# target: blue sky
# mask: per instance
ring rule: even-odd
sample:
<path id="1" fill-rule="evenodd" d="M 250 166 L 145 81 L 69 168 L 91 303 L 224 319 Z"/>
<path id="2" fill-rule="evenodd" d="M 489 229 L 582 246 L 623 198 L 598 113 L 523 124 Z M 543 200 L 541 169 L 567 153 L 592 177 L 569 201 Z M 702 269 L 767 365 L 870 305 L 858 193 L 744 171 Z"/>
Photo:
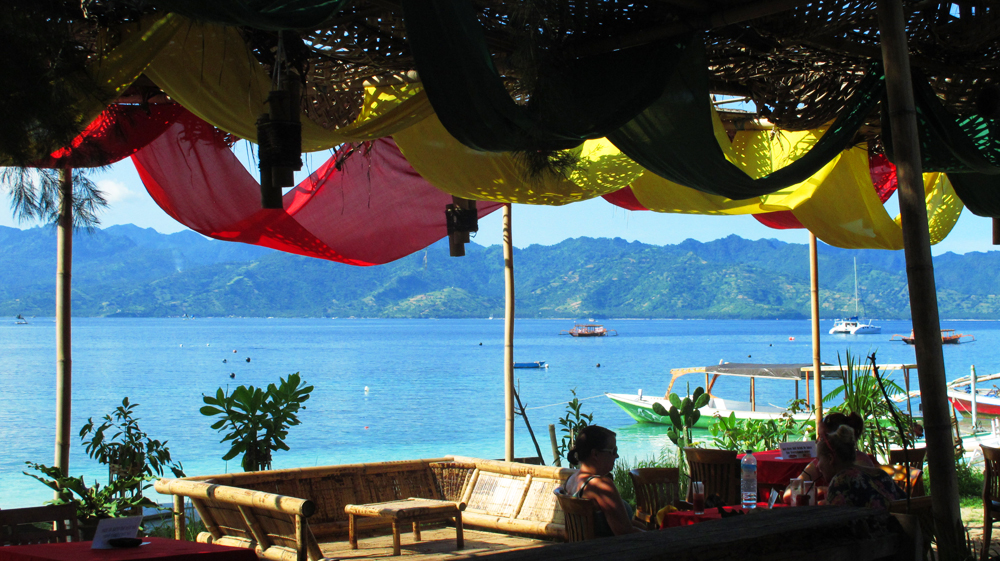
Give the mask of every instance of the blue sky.
<path id="1" fill-rule="evenodd" d="M 701 241 L 709 241 L 735 234 L 748 239 L 773 238 L 792 243 L 806 243 L 809 237 L 805 230 L 775 230 L 765 227 L 749 216 L 734 217 L 682 215 L 627 211 L 598 199 L 557 207 L 515 205 L 513 209 L 513 233 L 515 246 L 522 248 L 533 244 L 552 245 L 567 238 L 584 237 L 620 237 L 628 240 L 660 245 L 675 244 L 689 238 Z M 161 211 L 146 192 L 130 160 L 124 160 L 102 173 L 95 173 L 93 178 L 109 199 L 110 206 L 101 216 L 102 226 L 131 223 L 143 227 L 151 227 L 162 233 L 173 233 L 186 228 Z M 931 249 L 935 255 L 948 252 L 992 251 L 992 225 L 990 219 L 978 217 L 965 210 L 953 231 L 945 241 Z M 500 244 L 501 238 L 501 215 L 499 211 L 480 221 L 480 230 L 474 241 L 482 245 Z M 0 225 L 25 228 L 35 224 L 17 224 L 9 208 L 9 200 L 5 196 L 0 205 Z M 306 162 L 308 170 L 318 168 L 329 154 L 325 152 L 313 154 Z M 895 195 L 886 206 L 892 216 L 897 213 Z M 236 152 L 244 160 L 247 150 L 238 144 Z"/>

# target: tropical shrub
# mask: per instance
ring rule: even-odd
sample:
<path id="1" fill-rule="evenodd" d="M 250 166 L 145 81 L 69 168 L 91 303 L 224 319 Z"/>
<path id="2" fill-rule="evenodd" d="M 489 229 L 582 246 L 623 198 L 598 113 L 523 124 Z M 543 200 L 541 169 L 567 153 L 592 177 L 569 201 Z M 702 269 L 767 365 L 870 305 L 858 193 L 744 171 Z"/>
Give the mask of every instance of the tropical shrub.
<path id="1" fill-rule="evenodd" d="M 756 451 L 776 449 L 780 443 L 799 438 L 815 423 L 811 421 L 796 421 L 792 415 L 808 410 L 804 399 L 790 400 L 787 410 L 777 419 L 737 419 L 734 412 L 728 417 L 718 417 L 709 429 L 714 444 L 720 448 L 742 452 L 748 449 Z"/>
<path id="2" fill-rule="evenodd" d="M 162 476 L 165 468 L 171 470 L 175 477 L 184 477 L 181 463 L 172 461 L 166 441 L 162 442 L 151 438 L 139 427 L 138 420 L 133 415 L 139 404 L 132 404 L 126 396 L 113 413 L 106 415 L 100 425 L 96 426 L 93 418 L 89 418 L 87 423 L 81 429 L 79 435 L 89 457 L 105 465 L 114 466 L 120 474 L 140 474 Z"/>
<path id="3" fill-rule="evenodd" d="M 874 352 L 870 357 L 870 364 L 863 364 L 848 350 L 845 357 L 846 365 L 841 360 L 838 351 L 838 360 L 843 378 L 843 384 L 824 396 L 824 402 L 829 402 L 842 395 L 843 402 L 829 408 L 830 412 L 855 413 L 865 420 L 865 429 L 858 443 L 859 449 L 865 452 L 876 456 L 884 461 L 888 458 L 888 451 L 893 444 L 901 446 L 905 443 L 910 446 L 913 442 L 908 428 L 912 426 L 912 419 L 903 412 L 899 411 L 892 402 L 887 400 L 873 371 L 875 364 Z M 903 394 L 905 390 L 890 380 L 882 380 L 886 393 Z M 904 427 L 895 426 L 894 413 L 902 419 Z"/>
<path id="4" fill-rule="evenodd" d="M 634 469 L 649 468 L 660 468 L 679 467 L 679 457 L 671 452 L 665 447 L 657 457 L 648 457 L 644 459 L 633 458 L 630 462 L 620 457 L 616 462 L 611 475 L 618 490 L 623 500 L 634 508 L 636 504 L 635 490 L 629 472 Z"/>
<path id="5" fill-rule="evenodd" d="M 305 408 L 304 402 L 308 400 L 314 387 L 304 385 L 297 372 L 285 378 L 280 378 L 280 384 L 269 384 L 266 390 L 252 386 L 240 386 L 227 396 L 220 387 L 215 396 L 203 396 L 204 405 L 199 411 L 206 416 L 222 416 L 211 427 L 217 431 L 226 433 L 221 442 L 233 442 L 230 449 L 222 458 L 227 461 L 243 453 L 241 464 L 244 471 L 258 471 L 272 469 L 272 452 L 289 449 L 285 441 L 289 427 L 299 425 L 298 411 Z"/>
<path id="6" fill-rule="evenodd" d="M 32 469 L 42 473 L 45 477 L 25 472 L 24 474 L 39 481 L 57 492 L 57 498 L 46 503 L 55 505 L 71 503 L 76 505 L 78 519 L 82 525 L 95 525 L 99 519 L 129 516 L 144 507 L 162 509 L 156 503 L 142 495 L 141 491 L 150 487 L 154 477 L 146 475 L 135 475 L 119 477 L 103 487 L 95 481 L 94 486 L 88 487 L 82 477 L 65 476 L 59 468 L 30 462 L 25 462 Z"/>
<path id="7" fill-rule="evenodd" d="M 576 396 L 575 388 L 570 390 L 574 398 L 567 403 L 565 412 L 563 417 L 558 421 L 561 426 L 560 432 L 565 433 L 561 439 L 558 449 L 560 463 L 563 458 L 568 459 L 568 453 L 575 443 L 576 434 L 583 428 L 593 423 L 593 413 L 587 414 L 581 413 L 582 404 Z"/>

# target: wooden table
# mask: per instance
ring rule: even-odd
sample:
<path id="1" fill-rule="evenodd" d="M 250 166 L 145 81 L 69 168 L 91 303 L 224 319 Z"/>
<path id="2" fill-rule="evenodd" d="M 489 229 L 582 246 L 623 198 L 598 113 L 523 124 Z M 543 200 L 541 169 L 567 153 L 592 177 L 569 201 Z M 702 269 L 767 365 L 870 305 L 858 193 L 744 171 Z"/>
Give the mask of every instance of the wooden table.
<path id="1" fill-rule="evenodd" d="M 0 547 L 0 561 L 124 561 L 145 560 L 168 561 L 258 561 L 257 554 L 251 549 L 150 537 L 142 540 L 150 543 L 135 548 L 91 549 L 91 541 Z"/>
<path id="2" fill-rule="evenodd" d="M 415 541 L 421 540 L 419 523 L 423 522 L 455 520 L 457 538 L 457 549 L 464 549 L 464 538 L 461 512 L 465 509 L 465 503 L 415 498 L 402 500 L 358 505 L 349 504 L 345 506 L 345 511 L 349 516 L 349 540 L 351 549 L 357 549 L 356 516 L 362 516 L 390 520 L 392 525 L 393 539 L 393 556 L 401 556 L 400 523 L 412 523 Z"/>

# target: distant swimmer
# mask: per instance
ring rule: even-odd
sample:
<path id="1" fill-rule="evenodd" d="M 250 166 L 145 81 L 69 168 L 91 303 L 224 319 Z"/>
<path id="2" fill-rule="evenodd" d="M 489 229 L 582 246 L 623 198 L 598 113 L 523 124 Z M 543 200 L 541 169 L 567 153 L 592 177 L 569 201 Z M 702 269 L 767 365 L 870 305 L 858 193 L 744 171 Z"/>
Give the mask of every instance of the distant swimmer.
<path id="1" fill-rule="evenodd" d="M 226 363 L 229 361 L 226 359 L 224 359 L 223 362 Z"/>
<path id="2" fill-rule="evenodd" d="M 250 357 L 247 357 L 246 360 L 247 363 L 250 363 L 251 361 Z"/>
<path id="3" fill-rule="evenodd" d="M 601 364 L 599 363 L 597 363 L 596 367 L 599 368 L 601 367 Z"/>
<path id="4" fill-rule="evenodd" d="M 483 343 L 481 342 L 480 341 L 479 346 L 483 346 Z"/>
<path id="5" fill-rule="evenodd" d="M 237 350 L 234 349 L 232 352 L 235 354 L 236 352 L 237 354 Z"/>
<path id="6" fill-rule="evenodd" d="M 235 373 L 231 373 L 230 376 L 231 379 L 234 379 L 235 377 Z"/>

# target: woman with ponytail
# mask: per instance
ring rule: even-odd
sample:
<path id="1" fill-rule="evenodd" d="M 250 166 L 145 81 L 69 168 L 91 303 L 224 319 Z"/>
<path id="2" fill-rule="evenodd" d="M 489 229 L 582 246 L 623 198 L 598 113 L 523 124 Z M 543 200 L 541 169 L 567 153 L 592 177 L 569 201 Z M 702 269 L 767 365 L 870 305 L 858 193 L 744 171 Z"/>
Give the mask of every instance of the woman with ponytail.
<path id="1" fill-rule="evenodd" d="M 817 448 L 819 470 L 829 482 L 826 503 L 830 505 L 853 506 L 888 509 L 891 502 L 905 497 L 890 475 L 878 468 L 863 466 L 856 464 L 857 439 L 863 429 L 863 422 L 857 414 L 851 413 L 841 423 L 839 418 L 828 415 L 819 426 Z"/>
<path id="2" fill-rule="evenodd" d="M 830 413 L 823 420 L 823 424 L 830 430 L 835 430 L 845 423 L 855 431 L 855 440 L 859 439 L 864 430 L 864 422 L 855 412 L 848 415 L 841 413 Z M 818 459 L 813 459 L 796 479 L 812 482 L 819 487 L 823 491 L 828 483 L 819 470 Z M 876 468 L 877 464 L 865 453 L 856 449 L 854 463 L 861 467 Z M 786 504 L 792 504 L 791 489 L 785 489 L 783 499 Z"/>
<path id="3" fill-rule="evenodd" d="M 579 471 L 568 478 L 564 486 L 564 491 L 573 497 L 594 500 L 598 506 L 595 515 L 595 533 L 599 538 L 643 531 L 632 524 L 632 513 L 621 497 L 610 475 L 618 456 L 615 433 L 603 427 L 593 425 L 582 428 L 577 434 L 574 445 L 566 456 L 571 464 L 579 465 Z"/>

